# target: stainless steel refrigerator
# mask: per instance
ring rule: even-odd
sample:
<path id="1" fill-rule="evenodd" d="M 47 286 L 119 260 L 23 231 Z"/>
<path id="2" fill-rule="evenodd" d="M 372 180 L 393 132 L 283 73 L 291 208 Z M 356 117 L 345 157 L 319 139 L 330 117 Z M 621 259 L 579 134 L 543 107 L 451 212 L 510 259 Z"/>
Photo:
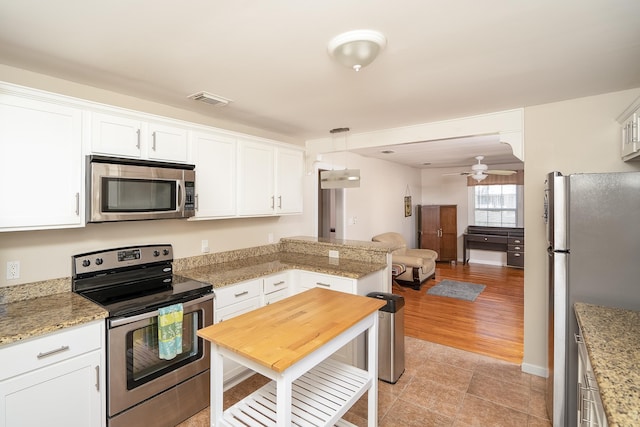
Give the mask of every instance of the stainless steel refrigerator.
<path id="1" fill-rule="evenodd" d="M 572 174 L 564 177 L 560 172 L 551 172 L 547 178 L 545 192 L 545 217 L 547 221 L 549 290 L 548 353 L 547 405 L 554 427 L 577 426 L 577 347 L 574 337 L 577 327 L 573 306 L 575 302 L 582 302 L 640 310 L 640 172 Z"/>

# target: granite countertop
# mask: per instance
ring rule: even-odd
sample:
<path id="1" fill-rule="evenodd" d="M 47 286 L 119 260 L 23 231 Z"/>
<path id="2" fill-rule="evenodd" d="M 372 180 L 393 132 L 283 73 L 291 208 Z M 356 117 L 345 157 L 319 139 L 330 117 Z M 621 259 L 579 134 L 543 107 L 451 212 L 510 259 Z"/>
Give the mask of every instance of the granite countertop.
<path id="1" fill-rule="evenodd" d="M 216 288 L 292 269 L 298 269 L 356 279 L 386 268 L 386 264 L 365 262 L 347 259 L 338 259 L 298 253 L 281 252 L 272 254 L 250 257 L 233 261 L 208 265 L 180 271 L 178 274 L 191 279 L 210 283 Z"/>
<path id="2" fill-rule="evenodd" d="M 43 286 L 28 286 L 12 292 L 26 299 L 0 304 L 0 347 L 22 340 L 46 334 L 68 327 L 82 324 L 93 320 L 106 318 L 109 314 L 97 305 L 70 291 L 60 291 L 62 285 L 69 287 L 70 283 L 67 279 L 47 281 Z M 336 259 L 323 256 L 291 252 L 278 252 L 257 256 L 248 256 L 228 262 L 218 262 L 194 268 L 189 268 L 176 272 L 177 275 L 209 283 L 217 288 L 291 269 L 299 269 L 357 279 L 385 268 L 387 264 L 361 261 L 343 258 Z M 48 295 L 42 295 L 43 289 L 53 289 L 55 293 Z M 57 285 L 52 288 L 49 281 Z"/>
<path id="3" fill-rule="evenodd" d="M 606 307 L 582 303 L 575 303 L 576 317 L 581 328 L 595 377 L 598 384 L 603 405 L 610 426 L 635 426 L 640 425 L 640 312 L 618 308 Z"/>
<path id="4" fill-rule="evenodd" d="M 0 305 L 0 348 L 4 345 L 53 332 L 64 328 L 82 324 L 95 320 L 106 318 L 108 313 L 102 308 L 82 297 L 72 292 L 65 292 L 56 294 Z"/>

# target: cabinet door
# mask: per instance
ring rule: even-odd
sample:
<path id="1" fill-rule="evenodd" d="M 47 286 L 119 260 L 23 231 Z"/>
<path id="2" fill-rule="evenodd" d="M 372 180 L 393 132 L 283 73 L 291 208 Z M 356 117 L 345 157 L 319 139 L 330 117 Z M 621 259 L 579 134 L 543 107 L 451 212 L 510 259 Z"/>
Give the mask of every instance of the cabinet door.
<path id="1" fill-rule="evenodd" d="M 303 153 L 298 150 L 291 150 L 279 147 L 277 150 L 277 159 L 276 163 L 277 175 L 276 185 L 277 189 L 277 212 L 283 214 L 302 213 L 303 205 L 303 184 L 304 164 Z"/>
<path id="2" fill-rule="evenodd" d="M 142 143 L 142 124 L 140 120 L 124 117 L 99 113 L 92 113 L 92 129 L 91 152 L 116 156 L 120 156 L 136 158 L 140 158 L 142 153 L 141 147 Z"/>
<path id="3" fill-rule="evenodd" d="M 454 260 L 457 259 L 457 206 L 453 205 L 440 206 L 440 243 L 439 260 L 444 261 Z"/>
<path id="4" fill-rule="evenodd" d="M 154 123 L 149 123 L 149 135 L 150 139 L 148 153 L 148 158 L 154 160 L 159 160 L 184 163 L 187 161 L 188 138 L 188 134 L 185 129 Z"/>
<path id="5" fill-rule="evenodd" d="M 7 231 L 26 229 L 37 229 L 78 227 L 84 225 L 84 211 L 80 208 L 83 203 L 82 113 L 79 109 L 4 94 L 0 101 L 0 199 L 0 230 Z"/>
<path id="6" fill-rule="evenodd" d="M 0 427 L 46 426 L 53 427 L 98 427 L 103 425 L 103 418 L 101 414 L 101 389 L 105 386 L 99 383 L 101 352 L 95 351 L 0 382 L 0 402 L 1 408 Z"/>
<path id="7" fill-rule="evenodd" d="M 239 140 L 238 183 L 238 214 L 242 216 L 263 215 L 273 215 L 275 208 L 274 179 L 274 149 L 272 145 L 256 141 L 246 140 Z"/>
<path id="8" fill-rule="evenodd" d="M 193 133 L 193 161 L 196 166 L 196 218 L 230 217 L 236 215 L 236 139 L 225 135 L 220 135 L 205 133 Z"/>
<path id="9" fill-rule="evenodd" d="M 440 248 L 440 239 L 439 235 L 440 225 L 440 206 L 435 206 L 425 205 L 420 208 L 419 228 L 420 238 L 419 247 L 423 249 L 430 249 L 439 252 Z"/>

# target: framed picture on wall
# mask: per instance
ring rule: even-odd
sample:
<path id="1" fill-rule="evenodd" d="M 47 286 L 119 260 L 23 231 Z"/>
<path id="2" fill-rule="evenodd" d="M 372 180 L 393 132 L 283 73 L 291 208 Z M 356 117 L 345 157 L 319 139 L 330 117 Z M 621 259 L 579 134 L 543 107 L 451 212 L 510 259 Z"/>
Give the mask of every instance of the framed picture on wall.
<path id="1" fill-rule="evenodd" d="M 407 217 L 411 216 L 412 214 L 412 209 L 411 196 L 405 196 L 404 199 L 404 212 L 405 212 L 404 216 Z"/>

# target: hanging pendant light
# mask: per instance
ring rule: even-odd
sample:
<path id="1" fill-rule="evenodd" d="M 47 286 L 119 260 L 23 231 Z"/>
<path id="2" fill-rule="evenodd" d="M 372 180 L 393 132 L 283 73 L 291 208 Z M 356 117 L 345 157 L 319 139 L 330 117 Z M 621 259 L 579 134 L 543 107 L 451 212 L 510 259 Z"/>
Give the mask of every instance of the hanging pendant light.
<path id="1" fill-rule="evenodd" d="M 338 170 L 321 171 L 320 176 L 320 181 L 321 189 L 355 188 L 360 187 L 360 169 L 346 169 Z M 333 147 L 335 151 L 335 143 L 334 138 L 337 134 L 349 132 L 350 128 L 336 128 L 329 131 L 332 135 Z M 344 150 L 346 154 L 348 149 L 347 137 L 345 133 Z"/>
<path id="2" fill-rule="evenodd" d="M 372 30 L 354 30 L 339 35 L 330 40 L 328 47 L 328 51 L 330 55 L 342 64 L 357 71 L 373 62 L 381 50 L 385 47 L 387 42 L 386 38 L 382 33 Z"/>

